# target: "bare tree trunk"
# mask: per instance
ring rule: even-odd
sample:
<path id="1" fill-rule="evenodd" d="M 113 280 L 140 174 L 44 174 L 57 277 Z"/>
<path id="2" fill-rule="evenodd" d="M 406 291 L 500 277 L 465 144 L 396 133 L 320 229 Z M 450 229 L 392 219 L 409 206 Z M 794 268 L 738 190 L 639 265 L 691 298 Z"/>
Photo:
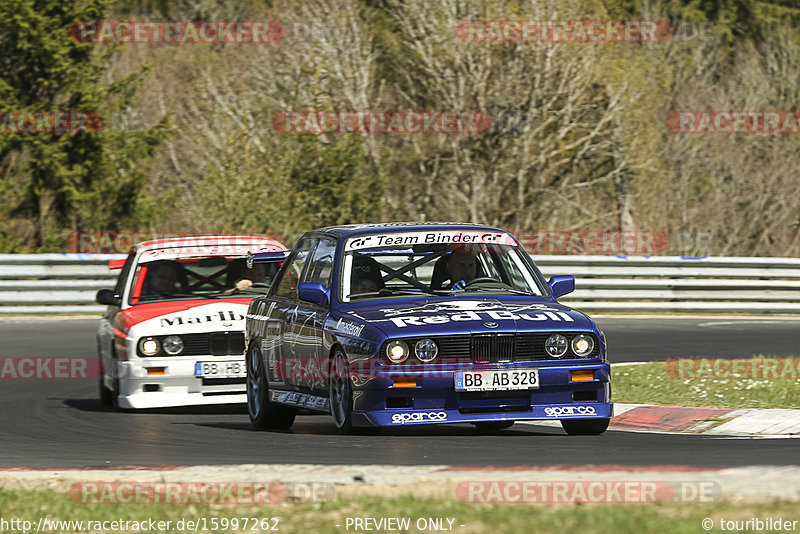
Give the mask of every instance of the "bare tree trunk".
<path id="1" fill-rule="evenodd" d="M 615 187 L 619 228 L 623 232 L 630 232 L 635 230 L 634 220 L 631 211 L 631 196 L 627 173 L 624 169 L 619 172 L 615 178 Z"/>

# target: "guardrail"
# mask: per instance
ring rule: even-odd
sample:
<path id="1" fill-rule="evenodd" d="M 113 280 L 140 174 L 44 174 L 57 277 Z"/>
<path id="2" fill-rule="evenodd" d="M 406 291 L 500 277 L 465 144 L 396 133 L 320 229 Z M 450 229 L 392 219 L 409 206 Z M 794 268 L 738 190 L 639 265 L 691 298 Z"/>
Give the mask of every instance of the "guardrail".
<path id="1" fill-rule="evenodd" d="M 590 312 L 679 312 L 773 314 L 800 314 L 800 259 L 790 258 L 637 256 L 586 256 L 550 255 L 533 257 L 542 271 L 548 277 L 557 274 L 572 274 L 576 279 L 576 291 L 559 300 L 568 305 Z"/>
<path id="2" fill-rule="evenodd" d="M 668 256 L 641 257 L 542 255 L 533 257 L 545 275 L 570 274 L 576 276 L 576 291 L 559 300 L 566 304 L 588 312 L 677 312 L 772 314 L 800 314 L 800 259 L 786 258 L 703 257 L 695 258 Z M 108 259 L 125 257 L 118 255 L 66 254 L 40 254 L 36 255 L 0 255 L 0 314 L 101 313 L 105 308 L 93 303 L 97 289 L 112 287 L 119 272 L 108 270 Z"/>
<path id="3" fill-rule="evenodd" d="M 0 314 L 102 313 L 106 307 L 95 304 L 95 295 L 98 289 L 113 287 L 119 272 L 108 269 L 108 260 L 125 257 L 122 255 L 95 254 L 0 254 Z"/>

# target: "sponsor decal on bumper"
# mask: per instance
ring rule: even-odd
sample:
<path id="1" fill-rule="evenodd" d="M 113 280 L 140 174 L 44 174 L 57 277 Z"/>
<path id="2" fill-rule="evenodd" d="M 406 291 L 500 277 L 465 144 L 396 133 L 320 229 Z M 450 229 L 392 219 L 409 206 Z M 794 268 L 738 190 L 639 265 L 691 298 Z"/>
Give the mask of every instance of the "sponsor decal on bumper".
<path id="1" fill-rule="evenodd" d="M 378 410 L 358 411 L 353 413 L 358 415 L 359 425 L 372 426 L 382 426 L 449 423 L 467 423 L 497 421 L 528 421 L 562 419 L 600 419 L 611 418 L 613 414 L 613 403 L 595 403 L 591 405 L 532 405 L 530 411 L 481 413 L 463 413 L 457 409 L 445 409 L 420 411 L 402 410 Z"/>
<path id="2" fill-rule="evenodd" d="M 270 391 L 270 401 L 285 404 L 301 407 L 325 411 L 329 409 L 329 399 L 323 397 L 297 392 L 291 392 L 276 390 Z"/>
<path id="3" fill-rule="evenodd" d="M 402 413 L 397 413 L 392 415 L 392 423 L 399 424 L 405 424 L 411 422 L 441 422 L 447 420 L 447 413 L 443 411 L 437 412 L 424 412 Z"/>
<path id="4" fill-rule="evenodd" d="M 576 405 L 574 406 L 553 406 L 544 408 L 545 415 L 554 417 L 575 416 L 592 416 L 597 415 L 597 412 L 593 406 L 588 406 Z"/>

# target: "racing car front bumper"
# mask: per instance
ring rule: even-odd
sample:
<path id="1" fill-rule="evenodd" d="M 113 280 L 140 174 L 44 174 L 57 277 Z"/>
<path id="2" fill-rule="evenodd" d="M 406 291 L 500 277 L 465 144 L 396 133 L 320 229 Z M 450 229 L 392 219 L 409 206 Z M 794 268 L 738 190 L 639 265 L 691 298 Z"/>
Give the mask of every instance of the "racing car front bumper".
<path id="1" fill-rule="evenodd" d="M 354 386 L 354 400 L 353 423 L 360 426 L 394 426 L 414 424 L 581 419 L 609 419 L 614 415 L 611 401 L 610 368 L 608 361 L 589 364 L 552 364 L 536 366 L 539 373 L 538 387 L 530 389 L 477 392 L 457 391 L 454 386 L 454 374 L 457 369 L 441 368 L 410 373 L 406 371 L 381 371 L 364 380 L 356 380 Z M 573 380 L 573 371 L 592 372 L 592 380 Z M 529 364 L 504 364 L 503 370 L 531 368 Z M 500 369 L 489 365 L 471 367 L 471 371 Z"/>
<path id="2" fill-rule="evenodd" d="M 209 356 L 146 358 L 117 362 L 118 392 L 118 406 L 127 409 L 139 409 L 201 405 L 247 403 L 245 377 L 216 380 L 194 376 L 197 362 L 203 360 L 213 360 L 221 364 L 229 363 L 239 363 L 244 366 L 244 357 L 224 358 Z M 159 374 L 150 374 L 154 369 L 158 370 Z"/>

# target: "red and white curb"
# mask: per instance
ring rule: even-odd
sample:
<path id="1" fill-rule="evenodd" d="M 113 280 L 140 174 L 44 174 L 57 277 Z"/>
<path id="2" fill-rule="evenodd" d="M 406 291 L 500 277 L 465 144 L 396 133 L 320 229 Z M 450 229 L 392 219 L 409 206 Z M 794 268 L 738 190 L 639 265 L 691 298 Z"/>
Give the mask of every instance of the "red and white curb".
<path id="1" fill-rule="evenodd" d="M 800 437 L 800 410 L 786 409 L 736 409 L 646 405 L 615 403 L 613 416 L 609 430 L 707 435 L 739 437 L 782 437 L 786 438 Z M 554 427 L 561 427 L 558 421 L 531 421 L 524 424 Z"/>
<path id="2" fill-rule="evenodd" d="M 615 416 L 612 420 L 611 428 L 619 430 L 639 430 L 726 436 L 769 436 L 800 437 L 800 410 L 784 409 L 734 409 L 667 406 L 637 405 L 615 404 Z"/>

